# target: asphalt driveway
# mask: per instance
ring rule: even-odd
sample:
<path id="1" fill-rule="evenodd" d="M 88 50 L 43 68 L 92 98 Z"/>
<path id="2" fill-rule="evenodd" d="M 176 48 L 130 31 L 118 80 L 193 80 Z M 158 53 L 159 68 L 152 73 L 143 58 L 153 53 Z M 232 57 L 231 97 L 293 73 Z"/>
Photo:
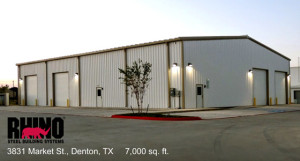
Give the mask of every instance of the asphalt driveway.
<path id="1" fill-rule="evenodd" d="M 72 161 L 83 160 L 135 160 L 139 161 L 143 160 L 170 160 L 174 161 L 191 160 L 247 160 L 251 161 L 258 160 L 287 161 L 291 160 L 293 161 L 300 160 L 300 111 L 242 117 L 196 121 L 186 121 L 182 122 L 174 121 L 152 121 L 138 120 L 116 119 L 101 117 L 95 117 L 76 115 L 68 115 L 62 114 L 58 115 L 33 112 L 17 112 L 0 110 L 0 136 L 1 140 L 0 155 L 1 160 L 9 161 L 10 160 L 68 160 Z M 64 128 L 64 144 L 8 144 L 7 139 L 7 117 L 63 117 L 65 125 Z M 7 155 L 7 148 L 64 148 L 70 155 Z M 101 151 L 101 155 L 71 155 L 72 148 L 83 149 L 97 149 Z M 130 148 L 131 153 L 133 148 L 146 148 L 147 154 L 135 155 L 126 154 L 126 148 Z M 113 148 L 113 155 L 104 155 L 103 148 Z M 148 152 L 155 149 L 160 153 L 156 156 Z M 165 148 L 168 154 L 162 154 Z"/>

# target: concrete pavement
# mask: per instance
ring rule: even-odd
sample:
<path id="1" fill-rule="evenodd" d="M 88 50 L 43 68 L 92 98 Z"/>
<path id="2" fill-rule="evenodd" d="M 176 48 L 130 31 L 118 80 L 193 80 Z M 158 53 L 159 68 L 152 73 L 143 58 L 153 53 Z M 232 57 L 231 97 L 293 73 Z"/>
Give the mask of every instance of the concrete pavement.
<path id="1" fill-rule="evenodd" d="M 130 111 L 129 110 L 121 109 L 113 109 L 89 108 L 69 107 L 59 107 L 39 106 L 0 106 L 0 111 L 22 112 L 29 113 L 35 113 L 50 114 L 65 115 L 84 116 L 104 117 L 109 117 L 114 114 L 130 113 Z"/>
<path id="2" fill-rule="evenodd" d="M 227 108 L 211 108 L 189 109 L 151 109 L 150 113 L 162 113 L 171 115 L 192 116 L 200 117 L 203 119 L 216 119 L 236 117 L 249 116 L 268 114 L 284 112 L 288 112 L 300 110 L 300 104 L 294 104 L 290 105 L 266 106 L 259 106 L 255 107 L 251 106 L 247 106 Z M 56 107 L 34 106 L 0 106 L 0 111 L 24 112 L 29 113 L 38 113 L 49 114 L 66 115 L 83 116 L 106 117 L 111 117 L 112 115 L 129 113 L 133 112 L 129 109 L 123 108 L 97 108 L 75 107 Z"/>
<path id="3" fill-rule="evenodd" d="M 268 106 L 262 106 L 252 107 L 254 106 L 237 107 L 224 110 L 203 111 L 186 112 L 176 113 L 172 113 L 169 115 L 193 116 L 201 117 L 203 119 L 221 119 L 226 118 L 241 117 L 258 115 L 262 115 L 278 113 L 286 112 L 299 111 L 300 111 L 300 104 L 293 104 L 292 105 L 288 105 Z"/>
<path id="4" fill-rule="evenodd" d="M 59 116 L 51 114 L 11 112 L 1 110 L 0 115 L 0 156 L 0 160 L 11 161 L 27 160 L 60 161 L 102 160 L 147 161 L 160 160 L 169 161 L 180 161 L 184 160 L 195 161 L 203 160 L 216 161 L 230 161 L 234 160 L 253 161 L 264 160 L 281 161 L 296 161 L 300 160 L 300 128 L 299 124 L 300 120 L 300 112 L 279 113 L 274 115 L 261 115 L 250 117 L 240 117 L 233 119 L 220 119 L 205 121 L 187 121 L 181 122 L 175 121 L 152 121 L 140 120 L 114 119 L 98 117 L 74 116 L 67 115 Z M 8 144 L 7 139 L 7 117 L 63 117 L 65 125 L 64 128 L 64 144 Z M 64 148 L 70 155 L 31 155 L 27 154 L 21 155 L 7 155 L 8 148 Z M 84 149 L 100 149 L 105 148 L 113 148 L 113 155 L 103 155 L 103 150 L 101 155 L 71 155 L 71 148 Z M 143 155 L 134 155 L 126 154 L 126 148 L 146 148 L 148 152 Z M 157 156 L 148 153 L 152 149 L 158 149 L 160 154 Z M 164 156 L 161 152 L 164 147 L 167 150 L 168 154 Z"/>

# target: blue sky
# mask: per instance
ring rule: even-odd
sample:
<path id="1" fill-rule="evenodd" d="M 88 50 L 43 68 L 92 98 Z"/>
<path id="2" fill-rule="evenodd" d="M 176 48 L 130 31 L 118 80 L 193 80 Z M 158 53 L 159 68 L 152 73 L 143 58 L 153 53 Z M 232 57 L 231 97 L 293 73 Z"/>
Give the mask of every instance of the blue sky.
<path id="1" fill-rule="evenodd" d="M 190 0 L 161 0 L 157 1 L 153 0 L 145 1 L 139 0 L 117 1 L 81 0 L 54 0 L 50 1 L 30 0 L 18 0 L 10 1 L 0 0 L 0 52 L 2 57 L 0 65 L 0 84 L 8 83 L 11 85 L 12 80 L 17 80 L 17 72 L 16 63 L 73 54 L 145 42 L 171 38 L 181 36 L 203 36 L 226 35 L 248 35 L 292 59 L 291 66 L 297 66 L 298 62 L 296 58 L 300 56 L 300 0 L 247 0 L 200 0 L 196 1 Z"/>

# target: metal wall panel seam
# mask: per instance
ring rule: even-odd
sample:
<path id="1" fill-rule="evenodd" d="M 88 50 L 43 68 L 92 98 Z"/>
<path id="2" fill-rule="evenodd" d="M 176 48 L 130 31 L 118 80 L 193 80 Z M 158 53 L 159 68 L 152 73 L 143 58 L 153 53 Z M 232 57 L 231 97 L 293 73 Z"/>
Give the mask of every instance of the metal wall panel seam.
<path id="1" fill-rule="evenodd" d="M 182 108 L 185 109 L 185 89 L 184 91 L 185 87 L 184 81 L 185 77 L 185 73 L 184 62 L 184 41 L 181 41 L 181 64 L 182 68 L 181 66 L 182 70 Z"/>
<path id="2" fill-rule="evenodd" d="M 285 89 L 286 100 L 286 104 L 289 104 L 289 100 L 288 91 L 288 80 L 287 79 L 288 75 L 286 71 L 285 74 L 285 87 L 286 91 Z"/>
<path id="3" fill-rule="evenodd" d="M 291 103 L 292 98 L 291 91 L 291 75 L 290 77 L 291 73 L 291 69 L 290 64 L 289 62 L 289 74 L 288 72 L 289 76 L 289 88 L 288 86 L 289 90 L 288 88 L 289 92 L 289 97 L 288 95 L 289 99 L 289 103 Z M 300 59 L 299 58 L 299 60 L 300 60 Z"/>
<path id="4" fill-rule="evenodd" d="M 20 66 L 18 66 L 17 70 L 18 68 L 18 81 L 17 79 L 18 83 L 18 105 L 21 105 L 21 92 L 20 79 Z"/>
<path id="5" fill-rule="evenodd" d="M 125 107 L 128 107 L 128 87 L 125 83 Z M 127 68 L 127 49 L 124 49 L 124 67 L 126 71 Z"/>
<path id="6" fill-rule="evenodd" d="M 270 87 L 270 83 L 269 80 L 270 82 L 269 77 L 270 77 L 269 74 L 269 70 L 266 70 L 267 74 L 267 79 L 266 77 L 267 81 L 266 80 L 267 84 L 267 94 L 266 105 L 270 105 L 269 100 L 270 96 L 269 92 L 270 90 L 269 85 Z"/>
<path id="7" fill-rule="evenodd" d="M 78 105 L 80 108 L 81 104 L 81 73 L 80 62 L 80 58 L 78 55 L 77 60 L 77 65 L 78 79 Z"/>
<path id="8" fill-rule="evenodd" d="M 170 73 L 171 75 L 170 70 L 170 54 L 169 43 L 166 43 L 167 61 L 166 59 L 167 63 L 167 74 L 168 88 L 167 92 L 168 94 L 168 107 L 171 108 L 171 104 L 170 91 L 170 84 L 171 78 Z"/>
<path id="9" fill-rule="evenodd" d="M 45 77 L 46 81 L 45 79 L 46 82 L 46 106 L 50 105 L 48 103 L 48 65 L 46 64 L 48 64 L 46 60 L 45 62 L 45 67 L 46 65 L 45 70 L 46 76 L 45 74 L 46 78 Z"/>

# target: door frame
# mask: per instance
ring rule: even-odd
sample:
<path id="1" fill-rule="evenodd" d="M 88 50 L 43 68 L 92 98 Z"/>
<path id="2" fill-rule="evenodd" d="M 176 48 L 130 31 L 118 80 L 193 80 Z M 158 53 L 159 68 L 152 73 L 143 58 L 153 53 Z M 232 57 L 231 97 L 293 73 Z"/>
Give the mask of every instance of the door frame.
<path id="1" fill-rule="evenodd" d="M 203 108 L 204 106 L 204 84 L 196 84 L 195 97 L 196 95 L 196 108 Z M 197 107 L 198 103 L 197 98 L 197 87 L 200 86 L 202 87 L 201 91 L 202 101 L 202 105 L 201 106 L 203 107 Z"/>
<path id="2" fill-rule="evenodd" d="M 255 75 L 254 74 L 254 70 L 261 70 L 266 71 L 266 105 L 270 105 L 269 96 L 269 84 L 270 86 L 269 81 L 269 71 L 268 69 L 260 68 L 252 68 L 253 74 L 252 82 L 253 80 L 252 85 L 252 102 L 254 98 L 254 79 Z"/>
<path id="3" fill-rule="evenodd" d="M 52 75 L 52 100 L 53 102 L 52 103 L 53 107 L 56 106 L 55 101 L 55 74 L 59 74 L 66 73 L 68 74 L 68 96 L 69 100 L 70 100 L 69 96 L 70 98 L 70 92 L 69 94 L 70 90 L 70 86 L 69 77 L 69 72 L 68 71 L 64 71 L 62 72 L 53 72 Z"/>
<path id="4" fill-rule="evenodd" d="M 274 73 L 274 82 L 275 96 L 276 99 L 276 93 L 277 95 L 276 90 L 276 72 L 281 73 L 282 73 L 286 76 L 284 78 L 285 80 L 285 101 L 287 105 L 289 101 L 288 92 L 288 83 L 287 76 L 288 78 L 288 73 L 283 71 L 275 70 Z"/>
<path id="5" fill-rule="evenodd" d="M 96 87 L 96 107 L 104 107 L 103 106 L 103 96 L 102 98 L 103 94 L 103 87 Z M 100 106 L 98 106 L 98 102 L 97 104 L 98 100 L 97 102 L 98 93 L 98 89 L 102 90 L 101 91 L 101 96 L 100 96 L 102 101 L 102 105 Z"/>
<path id="6" fill-rule="evenodd" d="M 37 78 L 37 97 L 38 97 L 38 79 L 37 74 L 32 74 L 34 75 L 24 75 L 24 105 L 27 106 L 27 77 L 36 76 Z M 35 98 L 37 99 L 39 98 L 37 98 Z"/>

